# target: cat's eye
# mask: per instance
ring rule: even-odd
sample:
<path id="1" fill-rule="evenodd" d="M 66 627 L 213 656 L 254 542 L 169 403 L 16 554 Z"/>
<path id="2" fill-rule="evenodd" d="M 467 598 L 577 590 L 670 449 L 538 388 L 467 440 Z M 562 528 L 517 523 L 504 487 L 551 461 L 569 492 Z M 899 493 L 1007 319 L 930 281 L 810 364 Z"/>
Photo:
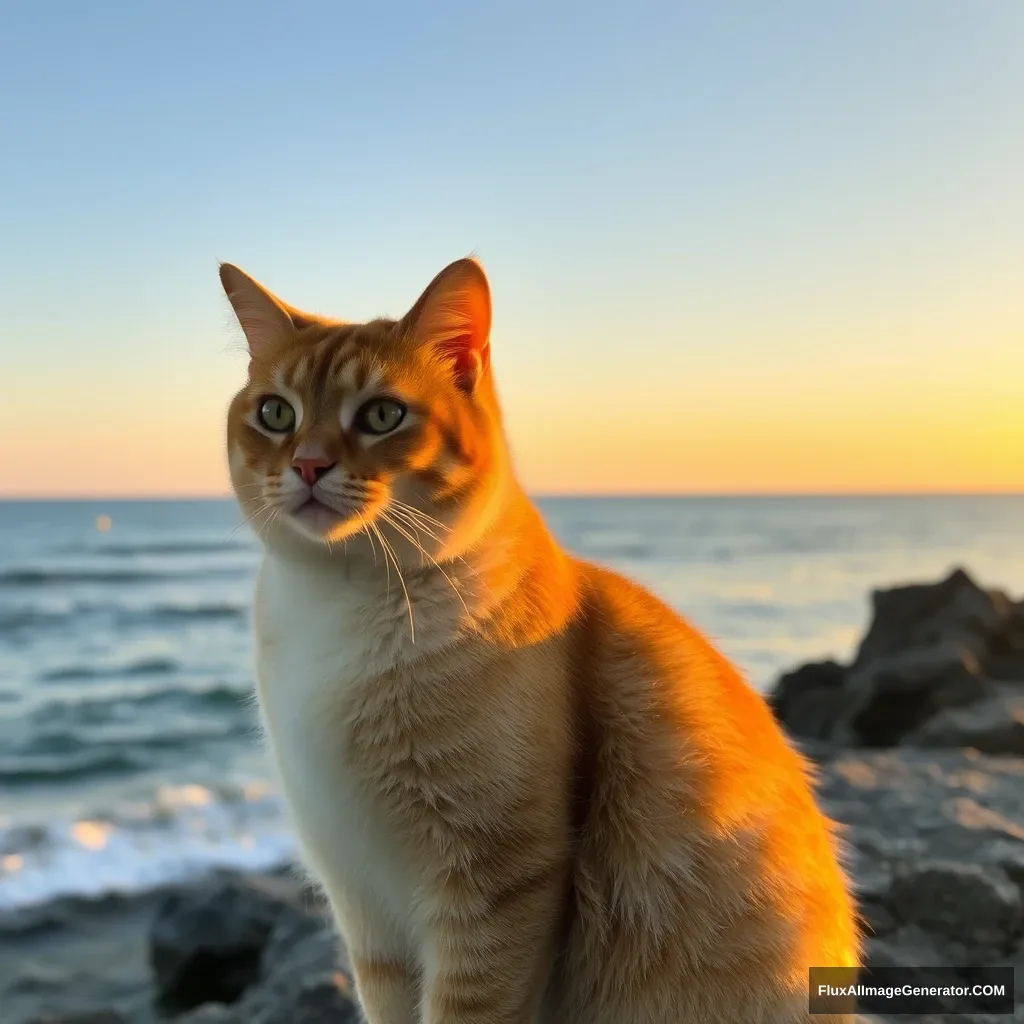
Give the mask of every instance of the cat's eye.
<path id="1" fill-rule="evenodd" d="M 378 398 L 365 403 L 357 412 L 354 423 L 358 430 L 373 435 L 383 435 L 395 430 L 405 417 L 406 409 L 402 404 L 394 400 L 385 398 Z"/>
<path id="2" fill-rule="evenodd" d="M 294 409 L 289 403 L 279 396 L 271 395 L 263 398 L 258 409 L 258 419 L 262 426 L 273 432 L 283 433 L 291 430 L 295 427 L 296 417 Z"/>

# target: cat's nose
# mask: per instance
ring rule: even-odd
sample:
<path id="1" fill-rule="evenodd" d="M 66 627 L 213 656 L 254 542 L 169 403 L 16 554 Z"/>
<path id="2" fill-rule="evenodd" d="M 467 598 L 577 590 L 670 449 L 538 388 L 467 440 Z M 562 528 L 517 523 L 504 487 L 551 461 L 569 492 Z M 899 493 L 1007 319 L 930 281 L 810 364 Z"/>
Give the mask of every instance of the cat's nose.
<path id="1" fill-rule="evenodd" d="M 297 458 L 292 461 L 292 468 L 306 484 L 311 486 L 334 467 L 337 463 L 325 458 Z"/>

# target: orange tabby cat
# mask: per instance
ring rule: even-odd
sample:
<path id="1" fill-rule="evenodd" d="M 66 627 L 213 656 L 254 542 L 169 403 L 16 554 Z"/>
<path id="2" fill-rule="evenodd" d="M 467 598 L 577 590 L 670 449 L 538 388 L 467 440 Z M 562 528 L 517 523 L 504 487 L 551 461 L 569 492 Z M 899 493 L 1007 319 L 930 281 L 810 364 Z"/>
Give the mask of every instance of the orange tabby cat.
<path id="1" fill-rule="evenodd" d="M 265 547 L 255 602 L 259 704 L 304 856 L 324 887 L 355 971 L 358 993 L 369 1024 L 776 1024 L 807 1020 L 808 967 L 856 964 L 859 937 L 830 822 L 815 807 L 805 763 L 784 740 L 763 701 L 704 637 L 640 585 L 563 552 L 516 481 L 505 440 L 489 362 L 490 292 L 478 263 L 462 259 L 441 271 L 404 319 L 348 324 L 297 311 L 229 264 L 220 276 L 246 336 L 251 356 L 249 379 L 229 408 L 228 446 L 233 488 Z"/>

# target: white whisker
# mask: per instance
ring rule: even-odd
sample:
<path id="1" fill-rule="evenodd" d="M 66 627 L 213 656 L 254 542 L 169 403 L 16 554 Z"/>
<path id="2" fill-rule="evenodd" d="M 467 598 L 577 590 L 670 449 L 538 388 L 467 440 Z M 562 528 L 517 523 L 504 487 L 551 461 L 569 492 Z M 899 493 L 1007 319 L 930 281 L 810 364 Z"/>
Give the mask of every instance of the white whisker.
<path id="1" fill-rule="evenodd" d="M 405 530 L 396 522 L 388 516 L 386 510 L 380 513 L 381 518 L 417 548 L 421 555 L 430 560 L 434 566 L 448 582 L 465 611 L 468 618 L 472 622 L 474 618 L 460 592 L 456 584 L 432 556 Z"/>
<path id="2" fill-rule="evenodd" d="M 410 638 L 412 643 L 415 644 L 415 629 L 412 605 L 398 558 L 393 549 L 388 543 L 379 529 L 375 527 L 377 534 L 386 555 L 390 553 L 395 565 L 396 571 L 405 596 L 410 622 Z"/>

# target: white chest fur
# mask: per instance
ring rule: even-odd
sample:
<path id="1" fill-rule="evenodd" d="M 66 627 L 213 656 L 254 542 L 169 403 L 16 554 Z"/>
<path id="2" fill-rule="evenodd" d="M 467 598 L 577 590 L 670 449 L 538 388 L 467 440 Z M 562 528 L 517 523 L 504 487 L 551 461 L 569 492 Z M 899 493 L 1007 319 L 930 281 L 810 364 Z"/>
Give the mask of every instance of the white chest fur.
<path id="1" fill-rule="evenodd" d="M 410 602 L 414 612 L 416 636 L 413 644 L 405 593 L 394 582 L 372 576 L 352 578 L 342 573 L 281 561 L 268 554 L 261 568 L 256 593 L 257 678 L 261 714 L 305 859 L 327 891 L 343 932 L 350 935 L 362 929 L 356 918 L 380 917 L 387 930 L 410 940 L 416 883 L 415 866 L 404 860 L 402 840 L 359 783 L 347 753 L 351 724 L 344 711 L 358 703 L 359 687 L 370 686 L 380 673 L 450 640 L 455 624 L 450 597 L 432 601 L 436 587 L 426 582 L 420 593 L 410 580 Z"/>

